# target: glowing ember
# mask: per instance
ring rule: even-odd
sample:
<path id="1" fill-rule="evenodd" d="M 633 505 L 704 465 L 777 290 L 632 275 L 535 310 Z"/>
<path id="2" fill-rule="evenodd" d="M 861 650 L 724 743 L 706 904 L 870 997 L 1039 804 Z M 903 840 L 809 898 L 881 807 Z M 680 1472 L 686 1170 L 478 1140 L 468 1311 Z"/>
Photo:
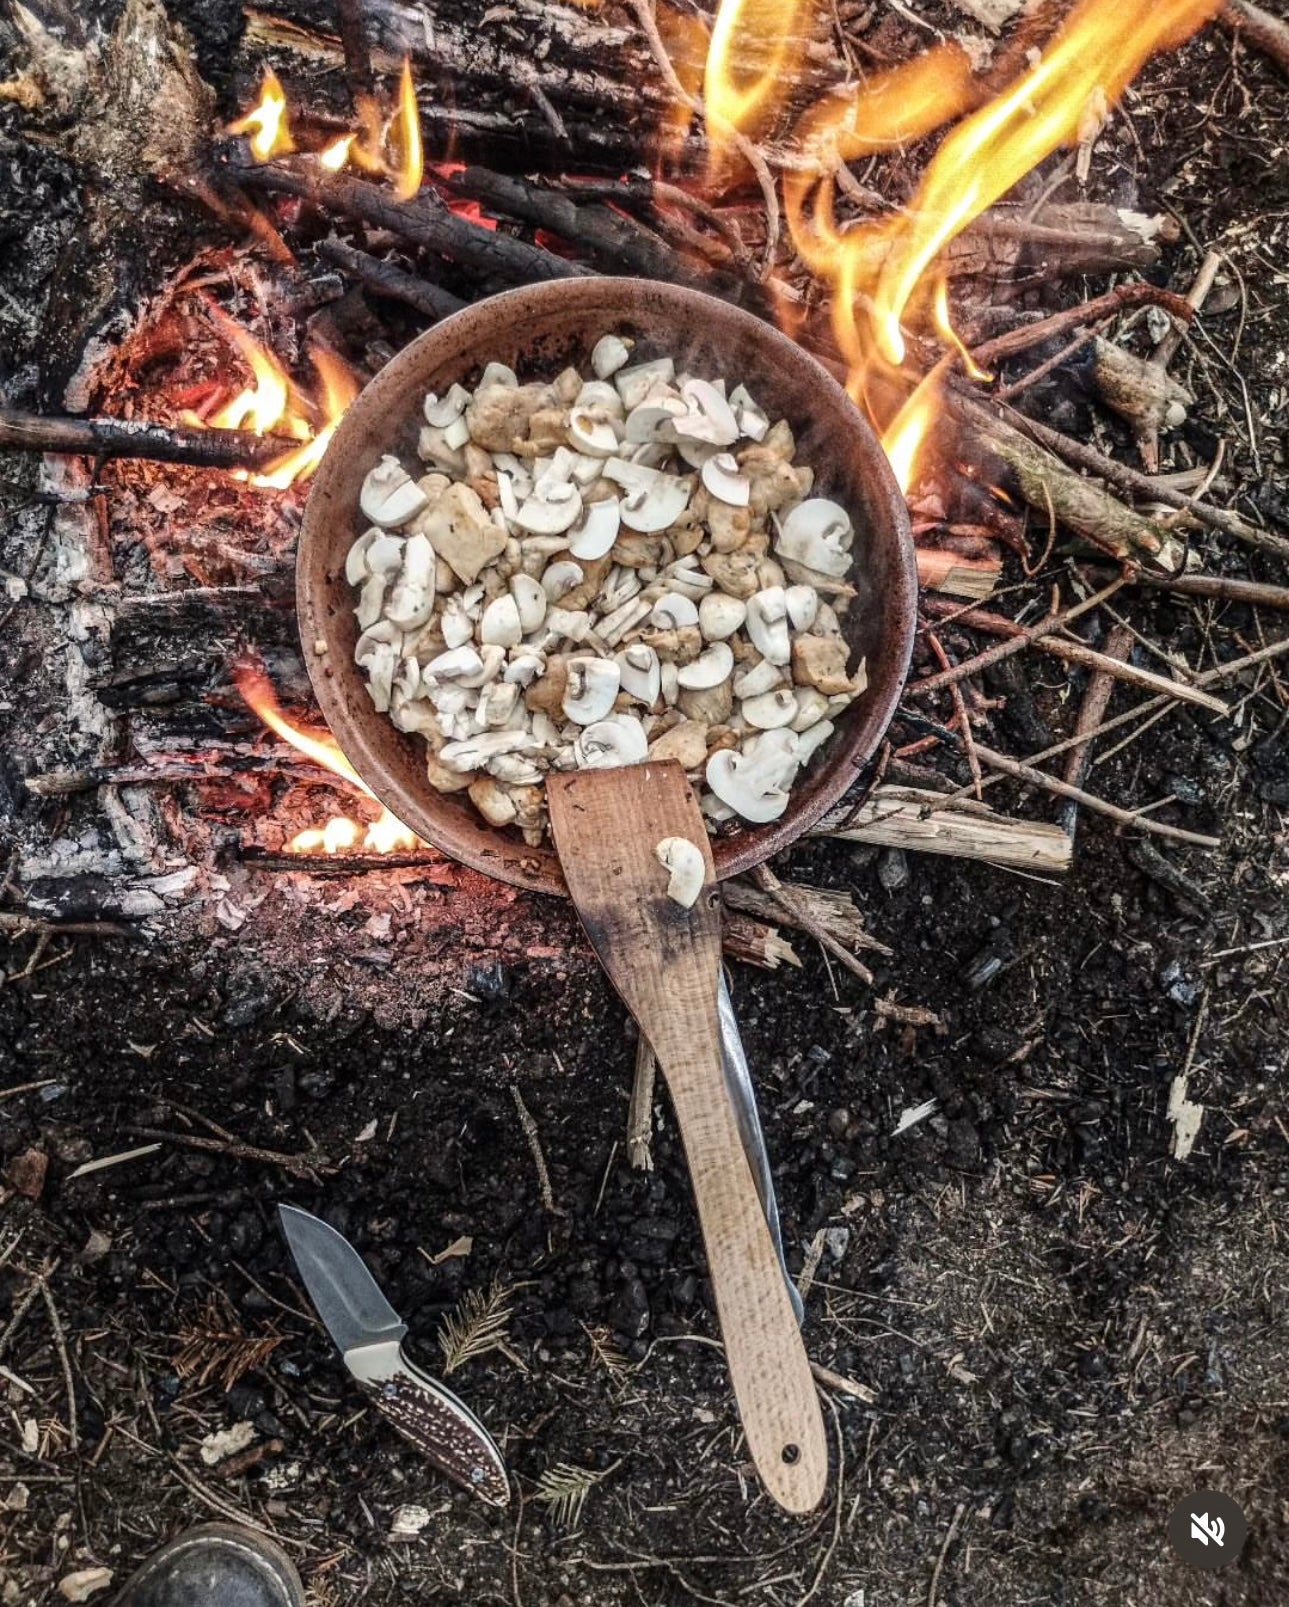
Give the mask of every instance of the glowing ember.
<path id="1" fill-rule="evenodd" d="M 249 135 L 249 147 L 257 161 L 264 162 L 275 156 L 291 153 L 296 148 L 291 136 L 287 114 L 285 93 L 273 69 L 266 69 L 259 102 L 244 116 L 228 126 L 226 132 L 233 135 Z"/>
<path id="2" fill-rule="evenodd" d="M 329 734 L 308 733 L 292 725 L 282 714 L 271 684 L 259 665 L 244 659 L 233 666 L 233 676 L 241 696 L 261 721 L 285 742 L 374 801 L 374 795 L 358 775 Z M 358 847 L 380 854 L 420 847 L 420 839 L 383 806 L 378 819 L 364 826 L 345 816 L 332 817 L 324 826 L 301 831 L 287 846 L 287 852 L 336 854 Z"/>
<path id="3" fill-rule="evenodd" d="M 423 174 L 423 155 L 418 106 L 408 58 L 404 57 L 401 76 L 398 110 L 394 120 L 394 128 L 399 155 L 399 164 L 395 192 L 398 200 L 409 200 L 417 194 L 421 186 Z"/>

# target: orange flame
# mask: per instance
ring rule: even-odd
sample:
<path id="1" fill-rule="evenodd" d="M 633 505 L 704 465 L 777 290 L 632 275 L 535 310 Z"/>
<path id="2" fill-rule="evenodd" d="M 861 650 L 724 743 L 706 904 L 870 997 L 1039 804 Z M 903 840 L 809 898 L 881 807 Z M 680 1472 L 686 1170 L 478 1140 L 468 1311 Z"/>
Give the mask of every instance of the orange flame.
<path id="1" fill-rule="evenodd" d="M 293 726 L 282 714 L 273 688 L 260 665 L 243 659 L 233 666 L 233 678 L 243 699 L 262 722 L 280 738 L 315 763 L 334 774 L 370 798 L 378 802 L 329 734 L 312 734 Z M 324 826 L 301 831 L 287 846 L 288 852 L 303 854 L 315 853 L 336 854 L 358 846 L 380 854 L 419 847 L 421 840 L 382 805 L 380 816 L 365 827 L 343 815 L 330 818 Z"/>
<path id="2" fill-rule="evenodd" d="M 923 378 L 882 434 L 881 442 L 901 492 L 907 495 L 914 483 L 922 446 L 940 411 L 946 364 L 943 360 Z"/>
<path id="3" fill-rule="evenodd" d="M 784 78 L 794 70 L 802 52 L 802 35 L 808 30 L 813 9 L 811 0 L 721 0 L 712 30 L 703 83 L 703 97 L 709 138 L 719 151 L 734 132 L 756 135 L 780 99 Z"/>
<path id="4" fill-rule="evenodd" d="M 248 134 L 251 151 L 257 161 L 264 162 L 277 155 L 289 154 L 295 147 L 290 131 L 284 90 L 274 71 L 270 68 L 265 70 L 259 103 L 245 115 L 227 126 L 226 132 L 233 135 Z"/>
<path id="5" fill-rule="evenodd" d="M 321 383 L 321 427 L 298 448 L 269 464 L 265 470 L 251 475 L 250 482 L 258 488 L 283 489 L 312 474 L 321 460 L 344 413 L 357 394 L 359 389 L 355 376 L 335 354 L 320 345 L 310 349 L 310 357 Z"/>
<path id="6" fill-rule="evenodd" d="M 349 160 L 351 150 L 358 136 L 352 133 L 335 140 L 321 151 L 318 155 L 319 164 L 326 170 L 336 172 L 344 168 Z"/>
<path id="7" fill-rule="evenodd" d="M 409 59 L 404 57 L 401 76 L 398 108 L 394 121 L 399 160 L 395 193 L 399 200 L 410 200 L 419 192 L 423 176 L 423 152 L 419 113 Z"/>

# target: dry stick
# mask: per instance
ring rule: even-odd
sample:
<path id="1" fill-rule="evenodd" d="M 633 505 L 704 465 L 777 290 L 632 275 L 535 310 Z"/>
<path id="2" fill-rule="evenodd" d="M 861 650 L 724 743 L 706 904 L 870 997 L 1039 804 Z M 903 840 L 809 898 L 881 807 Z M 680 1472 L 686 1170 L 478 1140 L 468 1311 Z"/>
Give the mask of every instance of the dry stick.
<path id="1" fill-rule="evenodd" d="M 1157 835 L 1200 846 L 1214 848 L 1220 846 L 1220 839 L 1170 826 L 1147 817 L 1140 812 L 1123 809 L 1077 787 L 1073 787 L 1030 766 L 987 748 L 978 746 L 979 755 L 988 765 L 1013 777 L 1052 792 L 1059 796 L 1074 800 L 1127 826 L 1134 826 Z"/>
<path id="2" fill-rule="evenodd" d="M 0 938 L 14 938 L 32 935 L 48 937 L 56 935 L 114 937 L 127 938 L 133 935 L 129 929 L 115 923 L 102 921 L 60 922 L 9 912 L 0 912 Z"/>
<path id="3" fill-rule="evenodd" d="M 540 1135 L 535 1121 L 524 1102 L 517 1085 L 512 1083 L 510 1089 L 521 1126 L 533 1157 L 538 1179 L 540 1196 L 545 1209 L 553 1215 L 557 1212 L 550 1178 L 540 1141 Z"/>
<path id="4" fill-rule="evenodd" d="M 1127 583 L 1121 577 L 1089 598 L 1056 613 L 1050 614 L 1030 627 L 1018 627 L 1019 634 L 949 669 L 921 680 L 908 683 L 903 691 L 905 696 L 921 697 L 946 688 L 1005 659 L 1097 607 Z M 955 610 L 954 615 L 960 618 L 967 617 L 973 610 Z"/>
<path id="5" fill-rule="evenodd" d="M 438 286 L 368 254 L 340 240 L 329 238 L 319 242 L 315 248 L 318 255 L 331 262 L 375 292 L 403 302 L 432 320 L 441 320 L 462 309 L 466 303 Z"/>
<path id="6" fill-rule="evenodd" d="M 871 986 L 875 980 L 872 972 L 860 961 L 821 924 L 791 889 L 785 887 L 764 863 L 753 871 L 757 882 L 793 920 L 860 980 Z"/>
<path id="7" fill-rule="evenodd" d="M 363 16 L 363 0 L 337 0 L 338 21 L 345 62 L 345 72 L 352 102 L 357 110 L 362 97 L 374 97 L 375 85 L 370 46 L 366 33 Z"/>
<path id="8" fill-rule="evenodd" d="M 256 1162 L 281 1168 L 290 1175 L 310 1179 L 333 1173 L 335 1169 L 324 1157 L 293 1156 L 228 1139 L 213 1139 L 138 1126 L 131 1126 L 124 1129 L 128 1134 L 146 1139 L 172 1143 L 199 1151 L 227 1155 L 238 1160 Z"/>
<path id="9" fill-rule="evenodd" d="M 1240 516 L 1199 501 L 1122 464 L 1079 442 L 1008 408 L 1005 421 L 1065 460 L 1101 477 L 1117 488 L 1192 514 L 1200 523 L 1224 533 L 1258 550 L 1289 560 L 1289 540 L 1249 524 Z"/>
<path id="10" fill-rule="evenodd" d="M 928 1593 L 927 1607 L 937 1607 L 939 1588 L 939 1583 L 948 1551 L 957 1534 L 966 1509 L 965 1503 L 959 1503 L 955 1510 L 935 1564 Z"/>
<path id="11" fill-rule="evenodd" d="M 48 1087 L 56 1086 L 58 1080 L 50 1078 L 24 1083 L 0 1090 L 0 1102 Z"/>
<path id="12" fill-rule="evenodd" d="M 1142 573 L 1136 577 L 1138 584 L 1183 596 L 1201 597 L 1289 612 L 1289 588 L 1264 583 L 1226 577 L 1200 574 L 1165 577 Z"/>
<path id="13" fill-rule="evenodd" d="M 653 1100 L 657 1068 L 656 1058 L 646 1038 L 641 1034 L 637 1043 L 634 1076 L 627 1121 L 627 1148 L 629 1163 L 633 1169 L 649 1171 L 654 1170 L 651 1144 Z"/>
<path id="14" fill-rule="evenodd" d="M 1091 300 L 1056 313 L 1040 321 L 1008 332 L 973 349 L 971 354 L 974 361 L 982 367 L 990 367 L 1046 341 L 1103 318 L 1145 305 L 1158 305 L 1186 324 L 1194 317 L 1195 309 L 1182 295 L 1144 283 L 1128 283 Z"/>
<path id="15" fill-rule="evenodd" d="M 1230 712 L 1225 702 L 1185 682 L 1172 680 L 1091 648 L 1084 643 L 1050 635 L 1045 635 L 1031 641 L 1034 647 L 1070 662 L 1154 692 L 1163 694 L 1222 715 Z M 1022 635 L 1026 628 L 1003 616 L 979 609 L 963 614 L 952 608 L 960 624 L 1006 639 L 1014 639 Z M 937 614 L 952 607 L 935 598 L 925 598 L 922 605 L 928 613 Z"/>
<path id="16" fill-rule="evenodd" d="M 1094 670 L 1089 677 L 1076 721 L 1074 734 L 1089 733 L 1103 721 L 1115 683 L 1115 677 L 1105 666 Z M 1090 739 L 1069 749 L 1063 779 L 1069 785 L 1080 786 L 1085 780 L 1091 756 L 1092 744 Z M 1115 624 L 1107 634 L 1102 650 L 1105 657 L 1122 663 L 1127 660 L 1133 645 L 1133 632 L 1126 626 Z M 1073 838 L 1077 829 L 1078 805 L 1071 799 L 1062 812 L 1061 821 L 1068 835 Z"/>
<path id="17" fill-rule="evenodd" d="M 411 201 L 399 202 L 390 192 L 369 181 L 342 174 L 328 175 L 287 160 L 237 170 L 237 177 L 243 187 L 296 197 L 393 233 L 420 248 L 439 254 L 484 275 L 525 282 L 593 276 L 593 271 L 504 232 L 490 230 L 450 211 L 432 190 L 424 189 Z"/>
<path id="18" fill-rule="evenodd" d="M 74 1380 L 63 1327 L 47 1278 L 41 1278 L 40 1291 L 45 1304 L 63 1373 L 67 1398 L 70 1449 L 75 1453 L 79 1448 L 78 1421 Z"/>
<path id="19" fill-rule="evenodd" d="M 0 408 L 0 450 L 108 457 L 140 458 L 217 469 L 261 468 L 299 445 L 285 438 L 222 429 L 203 430 L 112 418 L 74 418 L 38 415 Z"/>
<path id="20" fill-rule="evenodd" d="M 1011 384 L 1003 387 L 994 393 L 994 399 L 1001 402 L 1009 402 L 1032 387 L 1066 362 L 1085 346 L 1097 338 L 1109 327 L 1110 320 L 1106 319 L 1080 331 L 1074 338 L 1052 355 Z"/>
<path id="21" fill-rule="evenodd" d="M 1223 24 L 1255 45 L 1276 62 L 1285 73 L 1289 75 L 1289 25 L 1249 0 L 1227 0 L 1218 16 Z"/>
<path id="22" fill-rule="evenodd" d="M 813 831 L 840 839 L 970 859 L 1020 870 L 1061 874 L 1070 870 L 1072 857 L 1069 837 L 1059 826 L 996 815 L 993 811 L 970 802 L 971 785 L 952 795 L 956 803 L 951 813 L 941 806 L 946 795 L 919 789 L 882 785 L 856 811 L 849 804 L 835 814 L 835 827 L 825 818 Z M 988 787 L 1000 777 L 984 776 L 981 787 Z"/>
<path id="23" fill-rule="evenodd" d="M 0 1337 L 0 1359 L 6 1353 L 9 1345 L 36 1300 L 40 1295 L 43 1283 L 56 1272 L 60 1264 L 60 1257 L 45 1263 L 15 1307 L 10 1320 Z"/>
<path id="24" fill-rule="evenodd" d="M 965 700 L 959 683 L 955 682 L 949 689 L 955 711 L 955 723 L 962 739 L 977 798 L 981 795 L 982 774 L 968 717 Z M 933 631 L 927 631 L 927 638 L 943 669 L 950 669 L 951 663 L 948 654 Z"/>
<path id="25" fill-rule="evenodd" d="M 829 930 L 836 939 L 853 949 L 865 949 L 890 958 L 894 950 L 867 932 L 863 924 L 863 916 L 849 893 L 802 884 L 780 884 L 794 902 L 792 909 L 739 876 L 722 884 L 722 895 L 727 911 L 732 908 L 764 920 L 781 920 L 790 925 L 800 926 L 797 910 L 802 909 L 819 925 Z"/>
<path id="26" fill-rule="evenodd" d="M 1209 250 L 1203 259 L 1193 282 L 1186 294 L 1185 299 L 1195 312 L 1199 311 L 1211 290 L 1223 260 L 1220 253 Z M 1168 368 L 1181 345 L 1183 337 L 1182 324 L 1178 322 L 1173 324 L 1157 344 L 1149 361 L 1162 372 Z"/>

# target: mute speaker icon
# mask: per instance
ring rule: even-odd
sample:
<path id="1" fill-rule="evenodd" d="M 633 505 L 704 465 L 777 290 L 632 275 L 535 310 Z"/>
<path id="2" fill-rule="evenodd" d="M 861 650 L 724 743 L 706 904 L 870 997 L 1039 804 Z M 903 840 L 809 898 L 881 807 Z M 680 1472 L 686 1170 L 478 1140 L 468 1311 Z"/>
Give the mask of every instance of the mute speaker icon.
<path id="1" fill-rule="evenodd" d="M 1211 1541 L 1219 1547 L 1223 1545 L 1225 1526 L 1221 1518 L 1216 1517 L 1210 1518 L 1207 1513 L 1199 1515 L 1191 1513 L 1191 1537 L 1206 1546 Z"/>

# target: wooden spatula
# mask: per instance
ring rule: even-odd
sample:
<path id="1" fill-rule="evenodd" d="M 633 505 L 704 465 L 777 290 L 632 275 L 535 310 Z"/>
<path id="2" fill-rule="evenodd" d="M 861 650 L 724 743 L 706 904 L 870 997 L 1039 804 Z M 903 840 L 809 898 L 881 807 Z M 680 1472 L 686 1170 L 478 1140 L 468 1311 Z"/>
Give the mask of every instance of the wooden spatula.
<path id="1" fill-rule="evenodd" d="M 566 882 L 592 946 L 651 1046 L 668 1083 L 691 1174 L 732 1384 L 753 1460 L 770 1495 L 789 1511 L 808 1512 L 822 1500 L 827 1477 L 827 1446 L 815 1384 L 725 1086 L 717 1014 L 721 935 L 719 905 L 707 835 L 697 802 L 679 764 L 667 762 L 549 776 L 546 786 L 552 829 Z M 686 837 L 702 850 L 709 880 L 696 905 L 686 910 L 666 896 L 668 874 L 655 856 L 656 845 L 666 837 Z"/>

